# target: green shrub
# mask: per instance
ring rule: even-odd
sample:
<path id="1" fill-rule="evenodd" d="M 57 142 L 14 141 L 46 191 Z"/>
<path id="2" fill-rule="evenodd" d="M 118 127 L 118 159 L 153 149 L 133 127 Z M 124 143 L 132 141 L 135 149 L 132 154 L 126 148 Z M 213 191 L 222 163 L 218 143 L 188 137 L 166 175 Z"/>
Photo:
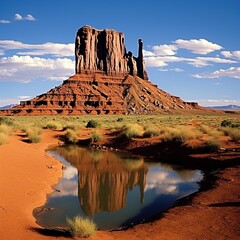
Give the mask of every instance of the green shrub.
<path id="1" fill-rule="evenodd" d="M 126 137 L 130 139 L 136 137 L 141 137 L 143 135 L 144 131 L 143 127 L 140 125 L 136 123 L 132 124 L 129 124 L 125 125 L 123 129 L 123 133 Z"/>
<path id="2" fill-rule="evenodd" d="M 238 128 L 240 127 L 240 124 L 236 123 L 231 122 L 233 121 L 227 120 L 223 120 L 221 123 L 221 127 L 225 127 Z"/>
<path id="3" fill-rule="evenodd" d="M 95 120 L 92 120 L 88 121 L 88 122 L 86 126 L 86 128 L 96 128 L 100 126 L 99 122 Z"/>
<path id="4" fill-rule="evenodd" d="M 85 238 L 89 237 L 93 235 L 97 229 L 97 227 L 95 223 L 91 220 L 87 218 L 82 217 L 78 215 L 71 219 L 72 218 L 67 218 L 66 221 L 68 226 L 69 226 L 71 234 L 76 237 L 85 237 Z"/>
<path id="5" fill-rule="evenodd" d="M 91 138 L 92 142 L 96 142 L 102 139 L 102 134 L 98 131 L 92 131 L 91 134 Z"/>
<path id="6" fill-rule="evenodd" d="M 119 122 L 123 122 L 124 118 L 123 120 L 123 117 L 119 117 L 119 119 L 118 117 L 116 121 Z"/>
<path id="7" fill-rule="evenodd" d="M 77 132 L 71 129 L 68 129 L 66 132 L 65 136 L 68 142 L 73 143 L 77 143 L 78 141 L 78 136 Z"/>
<path id="8" fill-rule="evenodd" d="M 221 126 L 224 127 L 231 127 L 232 123 L 230 120 L 224 120 L 221 122 Z"/>

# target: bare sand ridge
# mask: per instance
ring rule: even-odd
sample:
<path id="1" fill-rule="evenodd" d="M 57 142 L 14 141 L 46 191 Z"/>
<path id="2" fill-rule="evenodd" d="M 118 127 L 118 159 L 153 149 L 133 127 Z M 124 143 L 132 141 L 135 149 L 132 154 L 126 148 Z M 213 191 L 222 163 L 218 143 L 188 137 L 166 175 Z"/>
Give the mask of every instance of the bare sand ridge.
<path id="1" fill-rule="evenodd" d="M 48 146 L 58 144 L 58 140 L 55 135 L 60 133 L 49 130 L 45 130 L 42 136 L 42 143 L 30 144 L 23 141 L 24 139 L 19 132 L 12 136 L 8 144 L 0 146 L 0 187 L 1 191 L 0 200 L 0 240 L 29 239 L 33 240 L 44 239 L 70 239 L 66 235 L 54 236 L 49 232 L 43 232 L 41 227 L 36 224 L 32 213 L 34 208 L 41 206 L 46 200 L 46 195 L 54 190 L 50 186 L 56 184 L 61 176 L 61 163 L 47 155 L 45 151 Z M 99 231 L 91 238 L 96 240 L 127 239 L 135 240 L 140 239 L 164 239 L 168 240 L 175 239 L 240 239 L 239 221 L 240 211 L 239 205 L 240 193 L 240 172 L 239 167 L 231 166 L 218 172 L 215 176 L 217 179 L 214 184 L 214 188 L 195 194 L 191 201 L 186 204 L 169 209 L 165 214 L 157 217 L 155 221 L 148 223 L 138 225 L 128 230 L 107 232 Z M 215 155 L 214 157 L 220 161 L 230 160 L 228 156 Z M 239 160 L 239 152 L 232 156 Z"/>

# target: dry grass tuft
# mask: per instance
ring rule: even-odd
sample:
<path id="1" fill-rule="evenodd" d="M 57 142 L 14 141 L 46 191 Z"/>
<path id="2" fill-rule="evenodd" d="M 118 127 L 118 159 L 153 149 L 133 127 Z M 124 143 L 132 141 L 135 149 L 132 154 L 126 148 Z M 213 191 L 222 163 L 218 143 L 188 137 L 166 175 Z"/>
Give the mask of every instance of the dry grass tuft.
<path id="1" fill-rule="evenodd" d="M 140 125 L 136 123 L 132 124 L 133 123 L 129 124 L 128 124 L 123 127 L 123 135 L 124 135 L 129 139 L 136 137 L 141 137 L 143 135 L 144 131 L 143 127 Z"/>
<path id="2" fill-rule="evenodd" d="M 87 218 L 82 217 L 78 215 L 73 218 L 72 219 L 68 218 L 66 220 L 69 227 L 72 235 L 76 237 L 85 237 L 85 238 L 89 237 L 93 235 L 97 229 L 97 227 L 95 223 L 91 220 Z"/>
<path id="3" fill-rule="evenodd" d="M 77 131 L 75 131 L 71 129 L 67 129 L 66 134 L 65 132 L 65 136 L 68 142 L 73 143 L 74 143 L 74 144 L 78 142 L 78 135 Z"/>

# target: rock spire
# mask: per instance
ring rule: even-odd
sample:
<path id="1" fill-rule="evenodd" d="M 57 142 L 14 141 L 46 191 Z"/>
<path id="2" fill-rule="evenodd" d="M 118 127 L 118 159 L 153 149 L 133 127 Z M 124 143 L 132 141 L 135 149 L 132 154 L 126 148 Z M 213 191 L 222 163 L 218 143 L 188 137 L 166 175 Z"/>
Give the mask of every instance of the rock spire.
<path id="1" fill-rule="evenodd" d="M 148 78 L 144 63 L 142 49 L 143 43 L 141 39 L 139 39 L 138 57 L 134 57 L 130 50 L 127 54 L 124 41 L 124 34 L 113 30 L 106 29 L 102 30 L 98 30 L 89 26 L 84 26 L 78 30 L 77 35 L 75 41 L 75 70 L 76 74 L 85 73 L 86 71 L 91 72 L 98 71 L 102 71 L 109 75 L 117 75 L 121 74 L 125 75 L 129 74 L 135 76 L 135 75 L 143 79 L 147 80 Z"/>

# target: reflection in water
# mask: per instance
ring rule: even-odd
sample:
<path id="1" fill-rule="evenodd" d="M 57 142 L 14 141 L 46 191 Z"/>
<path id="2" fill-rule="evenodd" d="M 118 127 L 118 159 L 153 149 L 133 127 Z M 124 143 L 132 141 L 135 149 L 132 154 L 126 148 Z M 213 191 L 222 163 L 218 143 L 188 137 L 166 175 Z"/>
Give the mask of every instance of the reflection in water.
<path id="1" fill-rule="evenodd" d="M 55 152 L 63 156 L 78 170 L 78 194 L 81 207 L 87 215 L 94 215 L 100 211 L 105 211 L 112 212 L 120 209 L 126 207 L 127 192 L 138 185 L 141 193 L 141 202 L 143 202 L 144 190 L 146 183 L 146 177 L 147 169 L 142 159 L 127 159 L 121 160 L 118 154 L 109 151 L 105 152 L 97 150 L 90 150 L 86 148 L 82 148 L 71 146 L 67 148 L 56 148 Z"/>
<path id="2" fill-rule="evenodd" d="M 176 169 L 168 165 L 162 165 L 158 163 L 146 163 L 143 159 L 117 152 L 95 150 L 87 148 L 82 148 L 75 146 L 53 148 L 49 153 L 55 156 L 65 164 L 66 168 L 63 172 L 63 176 L 60 182 L 56 187 L 59 191 L 50 195 L 45 207 L 55 209 L 55 211 L 46 212 L 37 220 L 39 224 L 47 227 L 54 226 L 65 225 L 65 217 L 71 217 L 78 214 L 88 216 L 93 218 L 100 228 L 114 228 L 134 222 L 140 221 L 172 205 L 176 199 L 187 195 L 197 190 L 198 186 L 195 182 L 201 180 L 202 176 L 199 171 Z"/>

